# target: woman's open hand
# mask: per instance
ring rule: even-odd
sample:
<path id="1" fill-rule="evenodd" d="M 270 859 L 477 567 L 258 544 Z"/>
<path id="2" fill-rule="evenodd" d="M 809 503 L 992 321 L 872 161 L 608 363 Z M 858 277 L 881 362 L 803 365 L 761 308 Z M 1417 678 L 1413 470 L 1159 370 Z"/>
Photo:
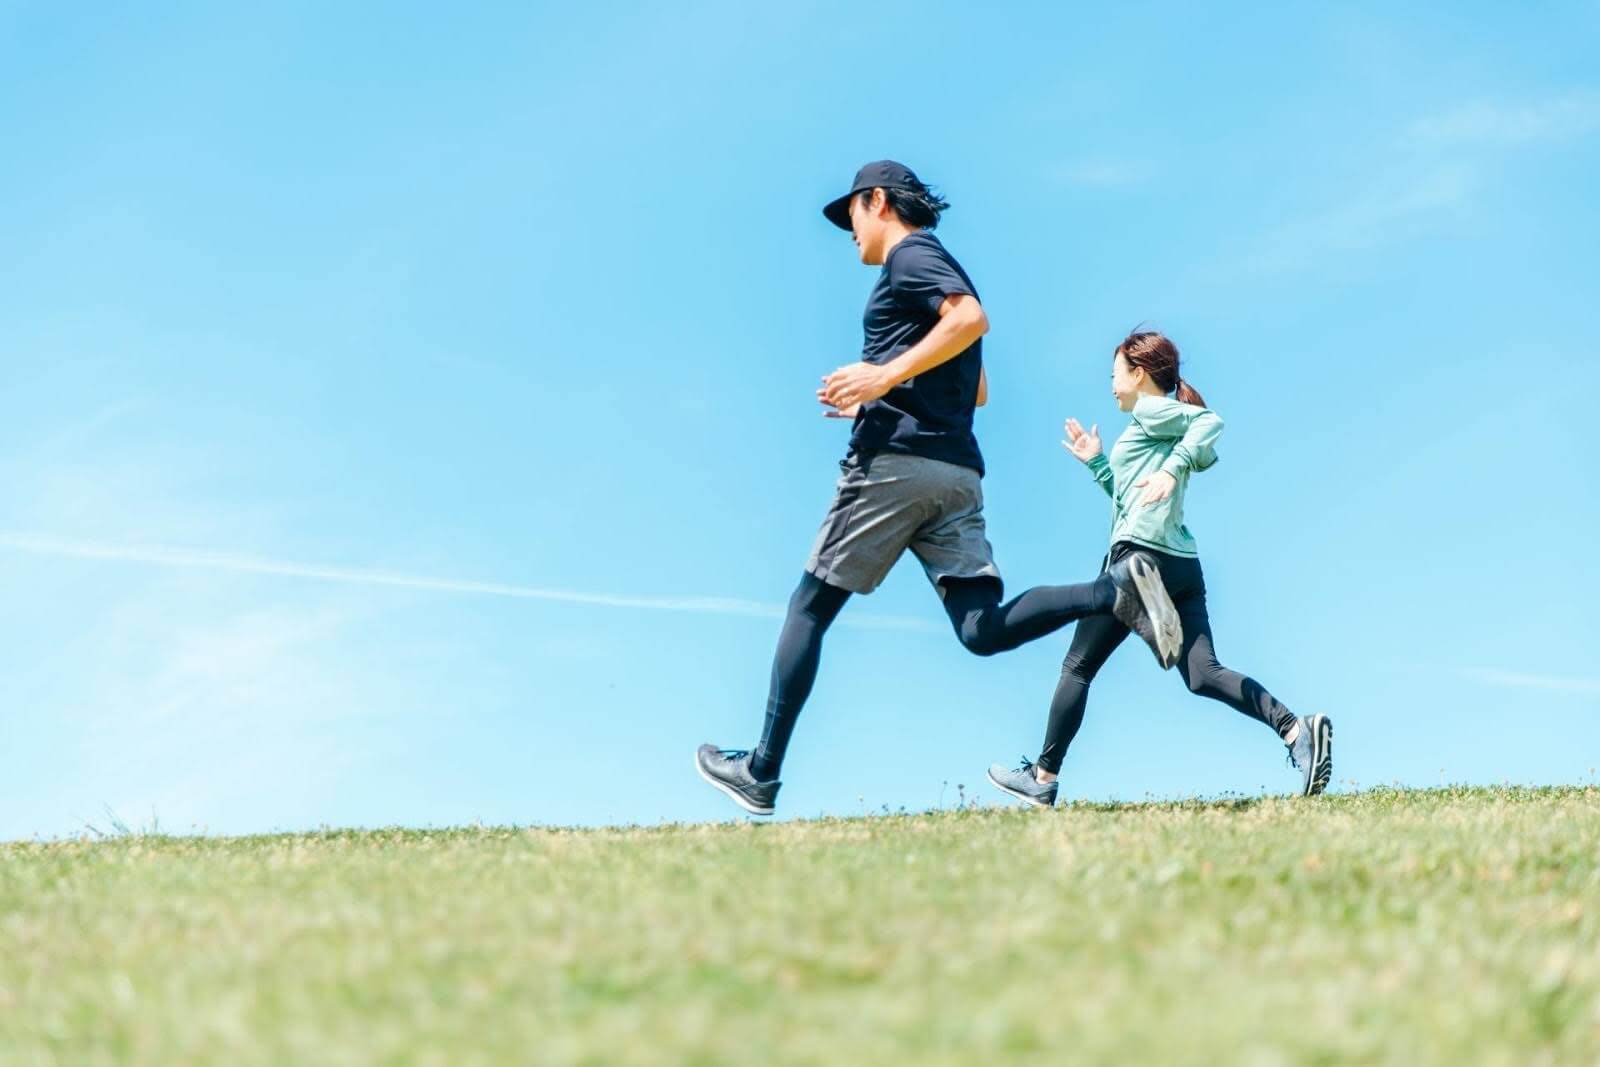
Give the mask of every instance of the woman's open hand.
<path id="1" fill-rule="evenodd" d="M 1087 463 L 1102 452 L 1102 447 L 1097 424 L 1092 425 L 1086 432 L 1076 418 L 1067 418 L 1064 428 L 1068 436 L 1062 443 L 1065 448 L 1080 461 Z"/>
<path id="2" fill-rule="evenodd" d="M 1157 472 L 1134 483 L 1133 489 L 1145 488 L 1145 491 L 1140 501 L 1141 506 L 1148 506 L 1168 499 L 1176 486 L 1176 479 L 1169 473 L 1162 471 Z"/>

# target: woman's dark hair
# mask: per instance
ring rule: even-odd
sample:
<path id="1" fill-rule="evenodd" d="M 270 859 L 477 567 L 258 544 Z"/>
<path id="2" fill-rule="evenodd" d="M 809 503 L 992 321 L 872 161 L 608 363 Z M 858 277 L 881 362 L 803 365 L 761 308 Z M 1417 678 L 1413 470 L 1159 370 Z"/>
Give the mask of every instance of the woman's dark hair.
<path id="1" fill-rule="evenodd" d="M 932 230 L 936 228 L 942 212 L 949 207 L 949 202 L 923 184 L 914 189 L 904 188 L 883 188 L 887 201 L 902 221 L 910 226 Z M 870 203 L 873 190 L 867 189 L 858 193 L 864 206 Z"/>
<path id="2" fill-rule="evenodd" d="M 1120 343 L 1115 353 L 1121 355 L 1130 368 L 1141 367 L 1164 393 L 1176 391 L 1176 399 L 1180 402 L 1202 407 L 1206 404 L 1199 392 L 1182 379 L 1180 371 L 1180 354 L 1176 344 L 1159 332 L 1134 330 Z"/>

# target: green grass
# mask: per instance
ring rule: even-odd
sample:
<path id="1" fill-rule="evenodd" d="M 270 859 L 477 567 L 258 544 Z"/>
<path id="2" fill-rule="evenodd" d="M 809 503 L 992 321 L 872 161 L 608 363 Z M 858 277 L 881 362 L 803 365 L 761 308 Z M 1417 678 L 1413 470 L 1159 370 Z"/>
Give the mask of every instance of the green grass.
<path id="1" fill-rule="evenodd" d="M 0 846 L 0 1061 L 6 1064 L 187 1063 L 1003 1063 L 1033 1055 L 1080 1063 L 1597 1063 L 1600 1048 L 1600 789 L 1372 791 L 1311 801 L 1281 800 L 1073 806 L 1050 812 L 988 809 L 766 825 L 731 824 L 592 831 L 485 829 L 327 833 L 230 839 L 152 837 Z"/>

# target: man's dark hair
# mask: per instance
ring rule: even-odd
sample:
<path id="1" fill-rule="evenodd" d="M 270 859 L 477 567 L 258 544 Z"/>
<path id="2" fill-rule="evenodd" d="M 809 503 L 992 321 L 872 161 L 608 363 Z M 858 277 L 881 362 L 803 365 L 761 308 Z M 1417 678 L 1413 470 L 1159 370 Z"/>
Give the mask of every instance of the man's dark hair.
<path id="1" fill-rule="evenodd" d="M 936 228 L 942 212 L 949 207 L 949 202 L 927 186 L 920 186 L 915 189 L 903 188 L 884 188 L 887 201 L 901 220 L 909 226 L 932 230 Z M 864 205 L 870 203 L 873 190 L 867 189 L 858 193 Z"/>

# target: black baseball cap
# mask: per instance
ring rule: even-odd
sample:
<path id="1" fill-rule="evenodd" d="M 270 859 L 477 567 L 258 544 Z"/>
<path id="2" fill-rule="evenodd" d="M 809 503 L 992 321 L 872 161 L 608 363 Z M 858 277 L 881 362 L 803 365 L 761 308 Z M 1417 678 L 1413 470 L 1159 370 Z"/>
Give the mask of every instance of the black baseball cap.
<path id="1" fill-rule="evenodd" d="M 849 204 L 850 198 L 861 191 L 877 188 L 896 188 L 919 192 L 926 188 L 909 168 L 902 164 L 891 160 L 883 160 L 866 164 L 858 170 L 849 192 L 824 206 L 822 212 L 829 221 L 843 230 L 850 231 Z"/>

